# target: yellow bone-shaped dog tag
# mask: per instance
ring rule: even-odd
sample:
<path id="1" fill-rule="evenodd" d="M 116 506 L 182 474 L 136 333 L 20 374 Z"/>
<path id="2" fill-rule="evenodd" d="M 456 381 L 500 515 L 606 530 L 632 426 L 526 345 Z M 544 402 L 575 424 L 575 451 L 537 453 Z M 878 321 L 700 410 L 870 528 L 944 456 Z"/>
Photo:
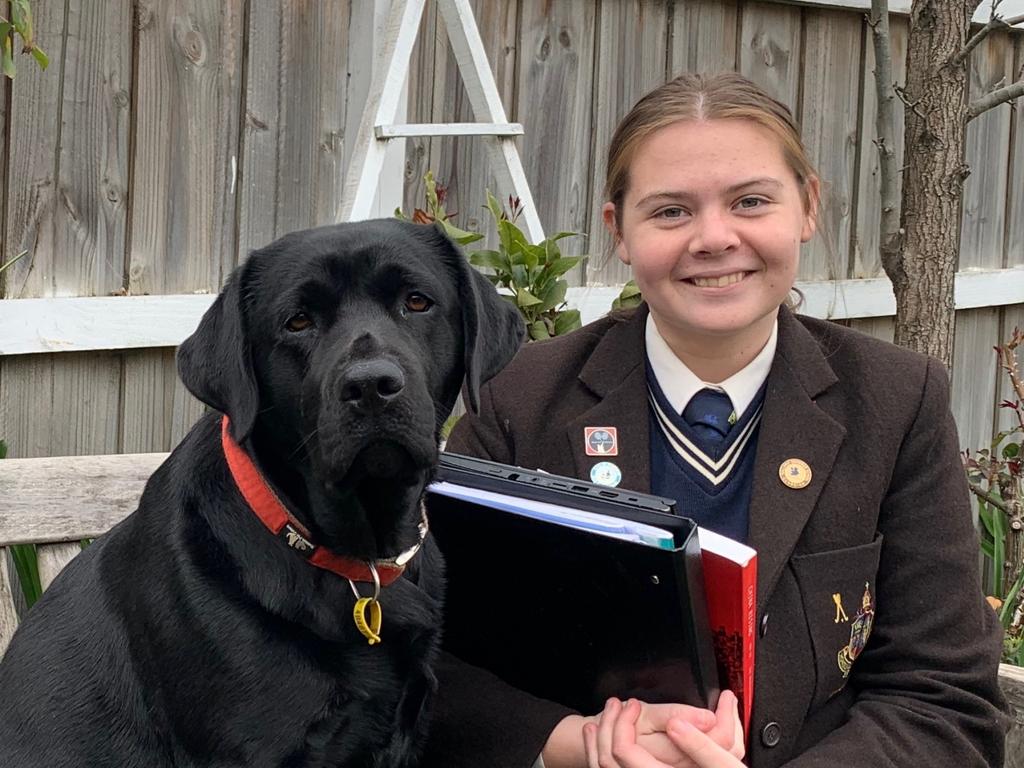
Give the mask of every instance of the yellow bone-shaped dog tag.
<path id="1" fill-rule="evenodd" d="M 380 633 L 382 621 L 382 613 L 379 601 L 369 597 L 362 597 L 356 601 L 353 611 L 355 624 L 360 633 L 367 638 L 370 646 L 381 642 Z M 366 616 L 366 610 L 369 605 L 370 615 L 368 623 Z"/>

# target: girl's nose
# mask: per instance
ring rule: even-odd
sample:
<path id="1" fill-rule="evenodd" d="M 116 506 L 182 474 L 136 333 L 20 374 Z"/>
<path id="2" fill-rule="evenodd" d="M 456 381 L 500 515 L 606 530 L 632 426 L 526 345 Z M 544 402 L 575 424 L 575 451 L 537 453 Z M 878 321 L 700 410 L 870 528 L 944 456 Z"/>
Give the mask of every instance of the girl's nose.
<path id="1" fill-rule="evenodd" d="M 706 209 L 698 214 L 690 243 L 690 248 L 692 255 L 700 257 L 711 257 L 726 253 L 736 248 L 739 243 L 738 233 L 728 212 L 724 211 Z"/>

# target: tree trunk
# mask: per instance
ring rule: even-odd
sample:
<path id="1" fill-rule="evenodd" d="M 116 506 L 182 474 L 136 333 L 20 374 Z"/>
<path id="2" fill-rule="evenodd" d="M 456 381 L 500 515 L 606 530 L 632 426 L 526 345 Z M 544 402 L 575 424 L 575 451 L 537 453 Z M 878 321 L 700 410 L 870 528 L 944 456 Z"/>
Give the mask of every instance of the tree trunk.
<path id="1" fill-rule="evenodd" d="M 935 356 L 949 366 L 952 359 L 955 317 L 954 300 L 954 280 L 958 262 L 962 189 L 969 170 L 963 160 L 967 79 L 967 64 L 951 61 L 966 42 L 970 27 L 970 18 L 979 0 L 915 0 L 912 4 L 905 94 L 905 160 L 899 242 L 882 243 L 883 265 L 893 284 L 897 305 L 895 343 Z"/>

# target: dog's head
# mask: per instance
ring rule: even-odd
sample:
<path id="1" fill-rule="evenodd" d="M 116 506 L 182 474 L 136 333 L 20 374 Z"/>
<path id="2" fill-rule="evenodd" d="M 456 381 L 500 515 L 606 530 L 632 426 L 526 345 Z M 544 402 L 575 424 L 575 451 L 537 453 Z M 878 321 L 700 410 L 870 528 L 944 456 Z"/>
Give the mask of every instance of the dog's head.
<path id="1" fill-rule="evenodd" d="M 365 558 L 393 556 L 416 540 L 417 500 L 437 461 L 439 431 L 465 382 L 470 408 L 477 409 L 479 387 L 509 361 L 522 341 L 523 325 L 519 314 L 437 229 L 390 219 L 329 226 L 292 233 L 257 251 L 235 271 L 194 334 L 183 343 L 178 352 L 179 375 L 197 398 L 229 416 L 233 438 L 249 447 L 263 470 L 291 500 L 297 512 L 322 543 L 341 553 Z"/>

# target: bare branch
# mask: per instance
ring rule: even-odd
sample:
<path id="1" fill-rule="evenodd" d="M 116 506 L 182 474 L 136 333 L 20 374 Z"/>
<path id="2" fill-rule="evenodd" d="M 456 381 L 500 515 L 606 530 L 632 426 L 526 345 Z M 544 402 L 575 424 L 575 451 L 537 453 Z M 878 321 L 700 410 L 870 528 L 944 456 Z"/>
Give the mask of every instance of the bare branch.
<path id="1" fill-rule="evenodd" d="M 966 122 L 969 122 L 989 110 L 1002 104 L 1020 97 L 1024 95 L 1024 78 L 1012 84 L 991 92 L 971 103 L 968 107 L 966 114 Z"/>
<path id="2" fill-rule="evenodd" d="M 875 126 L 877 135 L 875 141 L 879 153 L 881 217 L 879 227 L 880 254 L 887 272 L 896 266 L 900 251 L 899 200 L 897 190 L 898 170 L 896 166 L 896 125 L 895 102 L 897 93 L 892 74 L 892 61 L 890 47 L 888 0 L 872 0 L 871 12 L 869 18 L 875 56 L 875 69 L 874 76 L 878 107 Z"/>
<path id="3" fill-rule="evenodd" d="M 1007 372 L 1018 401 L 1024 402 L 1024 379 L 1021 374 L 1016 356 L 1016 349 L 1024 344 L 1024 332 L 1019 327 L 1015 327 L 1010 341 L 996 348 L 1000 367 Z"/>
<path id="4" fill-rule="evenodd" d="M 909 99 L 906 93 L 906 89 L 898 84 L 893 84 L 894 91 L 906 108 L 909 108 L 923 121 L 927 120 L 927 115 L 918 108 L 921 103 L 920 99 L 913 101 Z"/>
<path id="5" fill-rule="evenodd" d="M 1024 15 L 1009 18 L 1005 19 L 998 14 L 998 9 L 1003 0 L 995 0 L 992 4 L 988 23 L 983 26 L 972 36 L 961 50 L 950 59 L 950 63 L 955 66 L 963 63 L 974 48 L 979 44 L 993 31 L 999 29 L 1007 29 L 1024 21 Z"/>
<path id="6" fill-rule="evenodd" d="M 998 497 L 986 491 L 980 486 L 973 482 L 968 481 L 969 490 L 977 496 L 977 497 L 991 506 L 1004 512 L 1008 511 L 1005 503 Z"/>
<path id="7" fill-rule="evenodd" d="M 951 65 L 958 66 L 963 64 L 973 49 L 979 45 L 991 32 L 997 29 L 1005 29 L 1009 26 L 1006 21 L 993 15 L 993 17 L 972 36 L 958 53 L 954 55 L 950 61 Z"/>

